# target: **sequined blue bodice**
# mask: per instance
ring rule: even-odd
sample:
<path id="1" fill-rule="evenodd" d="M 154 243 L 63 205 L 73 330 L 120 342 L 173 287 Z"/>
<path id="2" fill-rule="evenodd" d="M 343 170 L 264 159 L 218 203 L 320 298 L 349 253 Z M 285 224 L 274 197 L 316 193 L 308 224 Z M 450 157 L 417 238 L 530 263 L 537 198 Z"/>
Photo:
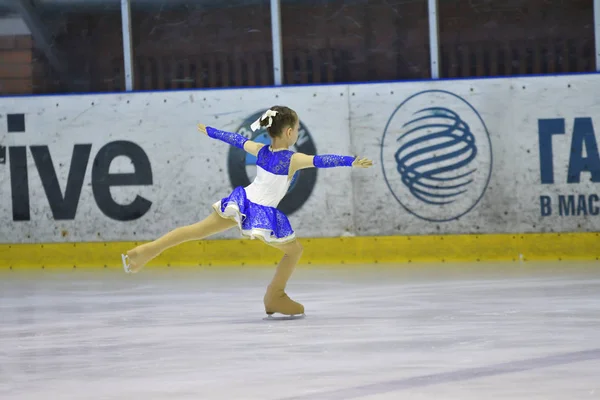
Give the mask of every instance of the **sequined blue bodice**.
<path id="1" fill-rule="evenodd" d="M 288 175 L 291 158 L 294 153 L 288 150 L 279 150 L 273 151 L 270 147 L 266 145 L 257 153 L 257 165 L 266 171 L 276 175 Z"/>

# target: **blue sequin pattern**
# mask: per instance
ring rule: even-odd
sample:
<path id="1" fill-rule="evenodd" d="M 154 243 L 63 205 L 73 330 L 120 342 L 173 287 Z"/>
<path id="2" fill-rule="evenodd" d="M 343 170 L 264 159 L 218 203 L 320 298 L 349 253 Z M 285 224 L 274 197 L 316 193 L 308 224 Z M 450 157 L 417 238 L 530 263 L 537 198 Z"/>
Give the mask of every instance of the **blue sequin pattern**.
<path id="1" fill-rule="evenodd" d="M 235 204 L 242 215 L 241 227 L 242 231 L 250 232 L 254 229 L 259 229 L 269 231 L 271 239 L 280 239 L 293 236 L 294 232 L 287 217 L 279 210 L 273 207 L 264 206 L 256 204 L 248 200 L 245 191 L 243 187 L 236 187 L 229 196 L 222 199 L 220 203 L 220 209 L 221 213 L 225 213 L 226 207 L 230 204 Z"/>
<path id="2" fill-rule="evenodd" d="M 245 142 L 249 139 L 239 134 L 228 132 L 216 129 L 212 127 L 207 126 L 206 129 L 208 136 L 214 139 L 217 139 L 243 150 Z"/>
<path id="3" fill-rule="evenodd" d="M 355 159 L 355 157 L 348 156 L 334 155 L 316 155 L 313 160 L 314 166 L 318 168 L 329 168 L 341 166 L 351 166 Z"/>
<path id="4" fill-rule="evenodd" d="M 294 153 L 288 150 L 270 151 L 269 146 L 265 145 L 257 154 L 257 165 L 269 172 L 276 175 L 288 175 L 291 158 Z"/>

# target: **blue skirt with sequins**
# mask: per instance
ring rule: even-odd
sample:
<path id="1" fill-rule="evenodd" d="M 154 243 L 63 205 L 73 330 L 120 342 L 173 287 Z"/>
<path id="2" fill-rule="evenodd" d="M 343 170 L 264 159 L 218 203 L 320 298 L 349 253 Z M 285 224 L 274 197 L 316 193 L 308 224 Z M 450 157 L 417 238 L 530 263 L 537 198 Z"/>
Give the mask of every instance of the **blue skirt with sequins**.
<path id="1" fill-rule="evenodd" d="M 233 219 L 237 222 L 242 235 L 252 239 L 257 238 L 269 243 L 282 243 L 289 242 L 295 239 L 295 234 L 286 215 L 276 208 L 257 204 L 247 199 L 245 191 L 243 187 L 236 187 L 230 195 L 213 204 L 214 209 L 221 217 Z"/>

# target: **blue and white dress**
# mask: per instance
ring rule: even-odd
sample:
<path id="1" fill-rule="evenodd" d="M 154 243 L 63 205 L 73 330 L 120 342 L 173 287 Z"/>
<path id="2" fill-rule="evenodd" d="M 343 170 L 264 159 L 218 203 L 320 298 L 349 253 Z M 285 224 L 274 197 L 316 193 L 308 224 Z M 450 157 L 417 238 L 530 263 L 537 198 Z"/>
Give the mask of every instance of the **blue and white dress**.
<path id="1" fill-rule="evenodd" d="M 213 204 L 213 208 L 220 216 L 235 220 L 243 235 L 252 239 L 257 238 L 269 243 L 285 243 L 295 240 L 295 234 L 286 215 L 276 208 L 287 192 L 291 182 L 288 178 L 291 158 L 294 153 L 288 149 L 274 150 L 266 144 L 259 151 L 257 155 L 257 175 L 253 182 L 245 187 L 236 187 L 230 195 Z"/>

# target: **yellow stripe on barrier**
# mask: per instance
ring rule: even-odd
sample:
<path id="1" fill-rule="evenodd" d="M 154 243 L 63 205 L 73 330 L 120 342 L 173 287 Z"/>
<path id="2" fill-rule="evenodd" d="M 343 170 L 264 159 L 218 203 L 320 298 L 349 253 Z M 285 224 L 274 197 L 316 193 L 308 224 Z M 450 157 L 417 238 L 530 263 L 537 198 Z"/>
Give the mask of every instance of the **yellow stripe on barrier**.
<path id="1" fill-rule="evenodd" d="M 542 233 L 538 234 L 504 234 L 413 236 L 321 238 L 300 239 L 305 251 L 300 264 L 335 265 L 382 263 L 447 262 L 562 260 L 597 260 L 600 256 L 600 237 L 598 233 Z M 19 244 L 0 244 L 0 269 L 26 269 L 121 268 L 121 254 L 139 243 L 133 242 L 85 243 Z M 152 261 L 149 266 L 203 267 L 252 265 L 257 266 L 272 266 L 278 262 L 281 256 L 279 252 L 257 240 L 211 240 L 185 243 L 167 251 Z"/>

